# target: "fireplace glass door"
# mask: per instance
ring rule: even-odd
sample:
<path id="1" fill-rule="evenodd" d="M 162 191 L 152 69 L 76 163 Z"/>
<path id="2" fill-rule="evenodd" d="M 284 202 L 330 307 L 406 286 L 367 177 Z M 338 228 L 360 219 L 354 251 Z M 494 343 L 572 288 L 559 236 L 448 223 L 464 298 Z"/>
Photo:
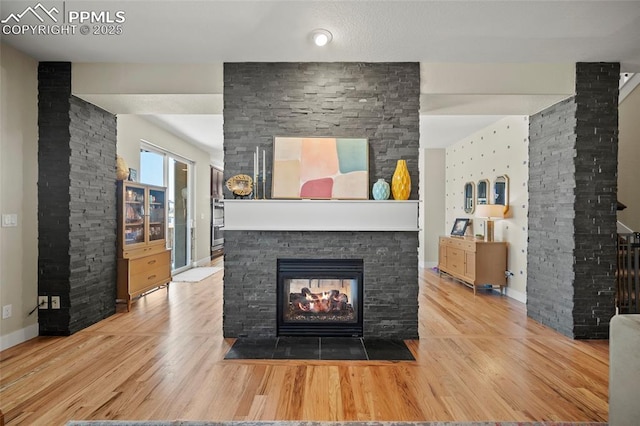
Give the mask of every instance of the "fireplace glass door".
<path id="1" fill-rule="evenodd" d="M 278 259 L 278 336 L 362 336 L 363 260 L 339 259 Z"/>

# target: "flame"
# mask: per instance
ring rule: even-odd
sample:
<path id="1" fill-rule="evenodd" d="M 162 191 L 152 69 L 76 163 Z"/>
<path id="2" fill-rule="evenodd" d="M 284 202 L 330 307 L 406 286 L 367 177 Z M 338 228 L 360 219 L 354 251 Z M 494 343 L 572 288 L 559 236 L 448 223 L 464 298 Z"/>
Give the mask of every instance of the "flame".
<path id="1" fill-rule="evenodd" d="M 313 313 L 340 312 L 347 310 L 348 306 L 348 290 L 347 294 L 339 292 L 337 289 L 326 291 L 326 287 L 323 289 L 318 289 L 318 293 L 311 293 L 308 288 L 303 288 L 300 293 L 291 293 L 290 297 L 295 303 L 291 305 L 300 312 Z"/>

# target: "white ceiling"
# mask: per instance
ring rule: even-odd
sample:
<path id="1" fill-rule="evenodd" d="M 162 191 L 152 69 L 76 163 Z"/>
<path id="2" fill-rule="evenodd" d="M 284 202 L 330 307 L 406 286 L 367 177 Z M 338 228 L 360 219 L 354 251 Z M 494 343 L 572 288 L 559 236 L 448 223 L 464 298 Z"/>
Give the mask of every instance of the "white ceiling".
<path id="1" fill-rule="evenodd" d="M 159 127 L 164 129 L 210 153 L 215 158 L 222 158 L 223 136 L 223 116 L 219 114 L 214 115 L 210 114 L 157 114 L 155 115 L 142 115 L 140 116 Z"/>
<path id="2" fill-rule="evenodd" d="M 179 62 L 186 63 L 268 61 L 375 61 L 460 62 L 539 62 L 622 61 L 624 70 L 640 72 L 640 2 L 603 0 L 525 1 L 489 1 L 483 0 L 445 1 L 186 1 L 66 1 L 66 10 L 77 9 L 92 11 L 124 11 L 126 20 L 122 25 L 122 34 L 110 36 L 2 36 L 3 40 L 41 60 L 84 62 Z M 324 48 L 313 47 L 310 40 L 310 30 L 321 27 L 333 32 L 333 42 Z M 21 11 L 36 0 L 15 2 L 2 0 L 2 15 Z M 62 2 L 50 1 L 48 5 Z"/>
<path id="3" fill-rule="evenodd" d="M 458 141 L 496 122 L 505 117 L 494 115 L 460 115 L 442 116 L 422 115 L 420 121 L 420 135 L 422 147 L 435 148 L 445 148 Z"/>
<path id="4" fill-rule="evenodd" d="M 571 63 L 583 61 L 620 61 L 623 71 L 640 72 L 640 1 L 586 0 L 544 1 L 540 0 L 518 1 L 455 0 L 443 1 L 365 1 L 273 1 L 142 1 L 45 1 L 45 6 L 58 5 L 60 10 L 123 11 L 126 18 L 120 35 L 88 35 L 54 36 L 32 35 L 2 35 L 1 40 L 39 60 L 48 61 L 148 63 L 210 63 L 264 61 L 406 61 L 426 63 L 484 64 L 489 63 Z M 221 142 L 222 132 L 212 140 L 210 131 L 220 132 L 221 118 L 203 115 L 189 119 L 175 115 L 150 118 L 197 143 L 216 146 Z M 478 97 L 465 98 L 466 93 L 448 93 L 459 98 L 432 98 L 436 107 L 431 114 L 465 114 L 482 115 L 478 108 L 469 106 Z M 333 41 L 324 48 L 312 46 L 309 32 L 315 28 L 325 28 L 333 33 Z M 19 13 L 37 1 L 3 1 L 0 15 L 5 18 L 12 12 Z M 442 126 L 455 120 L 447 116 L 439 124 L 432 117 L 427 121 L 433 126 Z M 531 102 L 520 98 L 514 102 L 531 107 Z M 495 108 L 489 108 L 483 114 L 499 115 Z M 472 127 L 470 118 L 467 125 L 455 123 L 455 128 Z M 489 120 L 476 117 L 479 126 Z"/>

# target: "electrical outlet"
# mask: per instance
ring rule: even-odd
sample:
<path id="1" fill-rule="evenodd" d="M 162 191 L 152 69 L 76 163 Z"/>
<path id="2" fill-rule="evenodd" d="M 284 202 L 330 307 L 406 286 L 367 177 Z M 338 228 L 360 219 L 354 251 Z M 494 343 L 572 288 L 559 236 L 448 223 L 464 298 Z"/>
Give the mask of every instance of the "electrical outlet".
<path id="1" fill-rule="evenodd" d="M 6 319 L 11 317 L 12 315 L 12 305 L 10 304 L 2 307 L 2 319 Z"/>
<path id="2" fill-rule="evenodd" d="M 60 296 L 51 296 L 51 309 L 60 309 Z"/>
<path id="3" fill-rule="evenodd" d="M 38 299 L 38 305 L 39 309 L 48 309 L 49 301 L 49 300 L 48 296 L 39 296 Z"/>

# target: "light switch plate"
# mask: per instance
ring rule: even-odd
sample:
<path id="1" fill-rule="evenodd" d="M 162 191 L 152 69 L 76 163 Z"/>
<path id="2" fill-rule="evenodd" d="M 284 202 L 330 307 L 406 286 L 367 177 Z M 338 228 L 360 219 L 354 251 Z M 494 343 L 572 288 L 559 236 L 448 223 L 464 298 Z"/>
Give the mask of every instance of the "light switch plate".
<path id="1" fill-rule="evenodd" d="M 2 227 L 16 227 L 17 225 L 17 214 L 2 214 Z"/>

